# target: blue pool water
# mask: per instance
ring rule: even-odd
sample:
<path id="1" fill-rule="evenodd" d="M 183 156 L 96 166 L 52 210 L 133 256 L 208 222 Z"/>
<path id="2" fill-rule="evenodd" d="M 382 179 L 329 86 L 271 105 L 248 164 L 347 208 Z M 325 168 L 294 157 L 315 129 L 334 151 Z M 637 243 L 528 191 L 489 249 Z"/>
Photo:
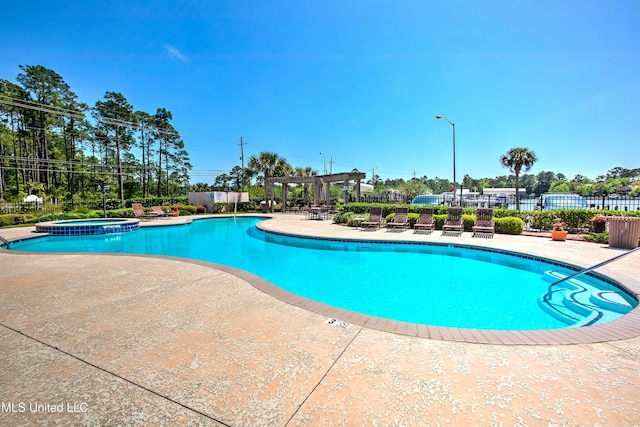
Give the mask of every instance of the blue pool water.
<path id="1" fill-rule="evenodd" d="M 157 254 L 183 257 L 219 263 L 247 270 L 293 293 L 318 301 L 353 311 L 403 321 L 440 326 L 485 329 L 545 329 L 579 326 L 581 319 L 567 323 L 566 316 L 551 316 L 549 310 L 541 308 L 540 300 L 547 290 L 549 283 L 574 271 L 557 265 L 497 252 L 441 245 L 359 242 L 299 238 L 262 232 L 254 226 L 261 218 L 240 217 L 236 220 L 220 218 L 194 221 L 191 225 L 144 228 L 134 232 L 106 235 L 74 237 L 47 237 L 12 243 L 13 250 L 53 252 L 107 252 Z M 584 275 L 579 278 L 579 285 L 595 291 L 617 291 L 627 312 L 638 303 L 609 283 Z M 597 322 L 609 321 L 623 313 L 606 310 Z"/>

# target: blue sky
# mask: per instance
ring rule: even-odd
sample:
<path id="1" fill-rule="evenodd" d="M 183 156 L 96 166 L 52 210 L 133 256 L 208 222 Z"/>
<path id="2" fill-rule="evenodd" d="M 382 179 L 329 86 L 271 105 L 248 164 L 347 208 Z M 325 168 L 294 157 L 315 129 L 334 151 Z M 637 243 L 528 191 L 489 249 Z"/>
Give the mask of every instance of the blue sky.
<path id="1" fill-rule="evenodd" d="M 21 65 L 42 65 L 59 73 L 83 102 L 93 105 L 108 91 L 121 92 L 136 109 L 153 113 L 161 106 L 174 113 L 174 125 L 182 135 L 193 164 L 192 182 L 213 182 L 211 171 L 226 171 L 240 164 L 239 137 L 245 140 L 245 157 L 267 150 L 277 152 L 295 166 L 309 166 L 323 173 L 323 153 L 333 172 L 356 169 L 385 178 L 438 177 L 452 179 L 451 125 L 434 117 L 441 114 L 456 123 L 456 156 L 458 181 L 466 174 L 476 178 L 509 174 L 499 163 L 500 154 L 520 145 L 535 151 L 539 159 L 530 172 L 551 171 L 594 178 L 614 167 L 640 168 L 640 1 L 495 0 L 491 1 L 290 1 L 113 1 L 86 2 L 58 1 L 9 2 L 2 7 L 0 78 L 14 81 Z"/>

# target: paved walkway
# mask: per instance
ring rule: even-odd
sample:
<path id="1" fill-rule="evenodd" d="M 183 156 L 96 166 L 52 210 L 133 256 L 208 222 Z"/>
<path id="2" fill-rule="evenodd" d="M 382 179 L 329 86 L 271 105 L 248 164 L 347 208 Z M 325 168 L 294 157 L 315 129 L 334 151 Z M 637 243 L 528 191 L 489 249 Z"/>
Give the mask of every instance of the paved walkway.
<path id="1" fill-rule="evenodd" d="M 67 254 L 27 254 L 0 250 L 0 425 L 219 425 L 242 426 L 395 425 L 402 426 L 449 425 L 601 425 L 630 426 L 640 424 L 640 337 L 594 344 L 556 345 L 506 345 L 472 344 L 406 336 L 356 325 L 346 329 L 325 324 L 326 316 L 282 302 L 249 284 L 256 276 L 213 268 L 211 264 L 162 257 Z M 464 236 L 455 241 L 529 252 L 587 266 L 619 252 L 602 246 L 580 242 L 555 243 L 541 237 L 501 236 L 488 240 Z M 274 231 L 352 237 L 406 239 L 412 238 L 445 241 L 439 234 L 413 237 L 412 233 L 360 232 L 321 221 L 308 221 L 297 215 L 277 215 L 277 219 L 262 224 Z M 640 280 L 638 253 L 607 266 L 607 274 L 622 276 L 634 287 Z M 4 238 L 15 238 L 30 233 L 30 228 L 0 230 Z"/>

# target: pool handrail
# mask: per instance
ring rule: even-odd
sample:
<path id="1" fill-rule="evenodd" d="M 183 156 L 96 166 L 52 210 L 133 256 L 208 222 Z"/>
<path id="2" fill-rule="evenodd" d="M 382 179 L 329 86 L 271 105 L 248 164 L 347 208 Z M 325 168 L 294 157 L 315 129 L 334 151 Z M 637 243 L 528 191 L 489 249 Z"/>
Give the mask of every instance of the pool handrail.
<path id="1" fill-rule="evenodd" d="M 0 237 L 0 241 L 4 243 L 5 244 L 7 249 L 11 248 L 10 247 L 10 242 L 1 236 Z"/>
<path id="2" fill-rule="evenodd" d="M 565 277 L 550 284 L 546 293 L 543 298 L 545 302 L 548 302 L 551 295 L 551 291 L 552 287 L 571 279 L 594 270 L 632 253 L 640 250 L 640 247 L 637 247 L 621 254 L 615 256 L 597 264 L 587 268 L 580 270 L 575 273 Z"/>

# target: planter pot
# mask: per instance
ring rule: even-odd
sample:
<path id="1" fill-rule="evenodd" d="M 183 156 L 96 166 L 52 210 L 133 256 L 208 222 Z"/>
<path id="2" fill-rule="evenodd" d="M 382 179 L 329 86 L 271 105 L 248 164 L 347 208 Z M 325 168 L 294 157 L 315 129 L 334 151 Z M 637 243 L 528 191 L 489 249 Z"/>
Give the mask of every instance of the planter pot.
<path id="1" fill-rule="evenodd" d="M 568 231 L 560 231 L 552 230 L 551 235 L 552 233 L 552 240 L 557 241 L 565 241 L 568 233 Z"/>

